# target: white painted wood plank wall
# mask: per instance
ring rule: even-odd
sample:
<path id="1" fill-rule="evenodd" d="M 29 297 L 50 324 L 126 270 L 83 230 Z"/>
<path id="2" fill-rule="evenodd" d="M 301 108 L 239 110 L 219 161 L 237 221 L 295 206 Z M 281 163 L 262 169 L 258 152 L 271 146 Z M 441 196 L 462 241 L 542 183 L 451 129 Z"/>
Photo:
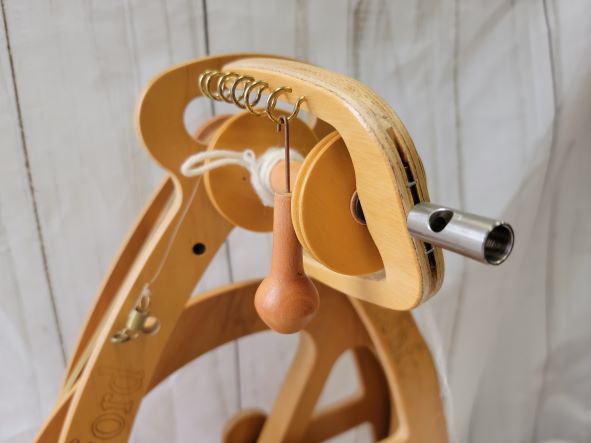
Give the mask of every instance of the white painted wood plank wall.
<path id="1" fill-rule="evenodd" d="M 591 335 L 589 281 L 591 266 L 590 138 L 591 94 L 591 4 L 585 0 L 453 1 L 326 1 L 137 0 L 67 1 L 1 0 L 3 24 L 0 36 L 0 350 L 5 357 L 0 369 L 0 407 L 0 443 L 29 441 L 52 406 L 65 364 L 103 275 L 129 227 L 162 175 L 140 148 L 132 124 L 137 97 L 150 78 L 172 64 L 211 53 L 245 50 L 290 55 L 360 79 L 382 95 L 398 112 L 414 138 L 426 166 L 433 201 L 511 220 L 519 235 L 515 253 L 506 266 L 492 270 L 448 254 L 445 286 L 438 296 L 415 313 L 437 359 L 453 437 L 459 442 L 589 441 L 588 400 L 591 396 Z M 217 441 L 224 422 L 241 407 L 270 407 L 295 345 L 295 338 L 264 334 L 227 345 L 175 374 L 144 401 L 133 439 L 138 442 Z M 264 274 L 269 261 L 270 237 L 236 230 L 217 257 L 200 288 Z M 355 388 L 353 368 L 346 359 L 338 364 L 323 402 Z M 186 125 L 194 127 L 212 112 L 209 103 L 199 102 L 189 108 Z M 338 439 L 347 442 L 367 441 L 367 430 L 358 430 Z"/>
<path id="2" fill-rule="evenodd" d="M 47 266 L 41 246 L 37 208 L 32 196 L 29 157 L 23 140 L 22 123 L 13 78 L 10 49 L 7 45 L 6 35 L 3 31 L 0 35 L 0 118 L 1 150 L 0 173 L 2 180 L 0 187 L 0 324 L 0 349 L 3 359 L 0 371 L 0 397 L 3 401 L 0 407 L 0 438 L 4 441 L 25 441 L 27 431 L 48 409 L 54 401 L 56 384 L 64 367 L 64 357 L 54 311 L 55 307 L 47 281 Z"/>

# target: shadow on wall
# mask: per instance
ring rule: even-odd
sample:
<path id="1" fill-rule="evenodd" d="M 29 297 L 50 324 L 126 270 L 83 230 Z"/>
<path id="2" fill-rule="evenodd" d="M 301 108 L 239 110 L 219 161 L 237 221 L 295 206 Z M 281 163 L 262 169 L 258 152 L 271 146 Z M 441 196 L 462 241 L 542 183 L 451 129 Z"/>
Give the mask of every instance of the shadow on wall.
<path id="1" fill-rule="evenodd" d="M 526 175 L 502 217 L 512 223 L 516 233 L 515 251 L 505 265 L 494 268 L 467 261 L 464 280 L 456 279 L 445 285 L 434 304 L 429 303 L 418 311 L 417 319 L 430 344 L 440 371 L 442 390 L 446 401 L 450 435 L 457 441 L 497 442 L 498 424 L 502 422 L 505 441 L 541 441 L 549 439 L 585 441 L 583 417 L 591 394 L 587 368 L 591 367 L 591 324 L 586 317 L 591 310 L 591 300 L 588 296 L 588 275 L 591 258 L 591 203 L 588 194 L 591 189 L 591 150 L 586 141 L 591 139 L 591 126 L 587 123 L 591 110 L 591 75 L 572 84 L 572 101 L 564 103 L 558 118 L 557 133 L 553 135 L 551 127 L 537 145 L 538 152 L 547 151 L 548 140 L 554 139 L 545 159 Z M 460 289 L 465 294 L 455 320 L 455 328 L 448 347 L 441 340 L 437 326 L 453 320 L 452 306 Z M 522 165 L 525 173 L 529 165 Z"/>

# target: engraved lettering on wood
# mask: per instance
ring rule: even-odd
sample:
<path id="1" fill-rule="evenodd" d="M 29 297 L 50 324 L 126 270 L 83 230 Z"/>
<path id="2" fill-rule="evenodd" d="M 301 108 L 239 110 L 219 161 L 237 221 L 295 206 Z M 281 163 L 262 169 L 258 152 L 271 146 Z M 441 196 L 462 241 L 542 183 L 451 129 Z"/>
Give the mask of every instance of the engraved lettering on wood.
<path id="1" fill-rule="evenodd" d="M 102 412 L 93 420 L 91 428 L 92 435 L 102 440 L 108 440 L 119 436 L 125 429 L 128 424 L 126 418 L 128 414 L 132 411 L 134 404 L 133 394 L 141 390 L 144 380 L 144 371 L 140 370 L 135 370 L 121 369 L 110 367 L 99 368 L 99 376 L 108 377 L 107 390 L 102 396 L 100 401 L 100 405 Z"/>

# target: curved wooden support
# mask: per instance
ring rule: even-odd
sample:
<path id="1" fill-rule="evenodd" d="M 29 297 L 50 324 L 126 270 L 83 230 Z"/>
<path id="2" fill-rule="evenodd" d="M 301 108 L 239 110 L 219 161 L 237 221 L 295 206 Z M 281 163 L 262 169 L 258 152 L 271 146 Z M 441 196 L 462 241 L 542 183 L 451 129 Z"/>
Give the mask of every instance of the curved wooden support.
<path id="1" fill-rule="evenodd" d="M 203 139 L 193 139 L 184 129 L 183 116 L 186 105 L 200 94 L 196 79 L 204 70 L 227 68 L 265 80 L 273 87 L 288 85 L 295 91 L 287 100 L 305 94 L 307 108 L 321 119 L 320 134 L 336 128 L 344 139 L 353 163 L 358 193 L 361 198 L 371 236 L 384 264 L 385 276 L 357 277 L 338 274 L 310 260 L 306 268 L 317 281 L 322 300 L 320 312 L 304 331 L 294 362 L 271 414 L 264 420 L 258 441 L 317 441 L 345 429 L 342 420 L 348 425 L 370 420 L 377 439 L 387 435 L 391 442 L 445 442 L 447 438 L 435 370 L 427 348 L 408 312 L 387 311 L 378 306 L 407 310 L 427 299 L 440 285 L 443 270 L 440 250 L 435 252 L 435 262 L 430 264 L 420 244 L 409 237 L 405 221 L 412 199 L 406 187 L 405 165 L 418 181 L 418 197 L 428 200 L 422 167 L 407 132 L 392 111 L 368 89 L 354 81 L 308 65 L 252 55 L 237 54 L 203 59 L 171 68 L 153 81 L 141 101 L 138 117 L 138 130 L 151 156 L 170 173 L 141 218 L 114 265 L 94 306 L 69 366 L 58 405 L 36 441 L 66 443 L 95 441 L 126 442 L 142 398 L 149 389 L 187 362 L 228 341 L 266 329 L 252 306 L 257 281 L 222 288 L 187 302 L 192 291 L 232 227 L 212 203 L 204 185 L 179 175 L 180 164 L 191 154 L 207 148 Z M 358 396 L 313 415 L 312 411 L 336 359 L 347 349 L 353 349 L 365 388 Z M 146 283 L 150 283 L 152 294 L 150 310 L 161 323 L 160 332 L 117 344 L 110 341 L 114 332 L 123 328 Z"/>
<path id="2" fill-rule="evenodd" d="M 128 417 L 134 415 L 144 394 L 162 350 L 182 311 L 183 306 L 215 253 L 226 237 L 231 228 L 211 205 L 203 187 L 199 187 L 184 222 L 177 226 L 182 215 L 182 205 L 177 201 L 172 212 L 149 241 L 143 252 L 137 259 L 114 299 L 112 309 L 106 317 L 105 323 L 96 340 L 96 344 L 81 376 L 66 418 L 60 440 L 67 442 L 77 439 L 84 441 L 95 439 L 110 440 L 120 436 L 125 440 L 131 428 Z M 153 278 L 164 256 L 168 256 L 157 279 L 151 284 L 152 293 L 151 310 L 157 315 L 162 327 L 156 335 L 143 336 L 123 344 L 111 343 L 111 335 L 125 325 L 128 313 L 132 310 L 145 284 Z M 125 416 L 116 416 L 109 408 L 109 402 L 116 394 L 118 402 L 127 404 Z M 192 245 L 203 242 L 207 249 L 203 255 L 194 255 Z M 170 253 L 165 252 L 172 241 Z"/>
<path id="3" fill-rule="evenodd" d="M 321 442 L 338 435 L 352 428 L 367 422 L 371 424 L 374 440 L 378 442 L 388 435 L 390 428 L 396 429 L 396 422 L 391 422 L 392 417 L 391 410 L 391 394 L 388 390 L 384 372 L 372 351 L 368 348 L 360 347 L 353 350 L 355 361 L 361 380 L 361 390 L 351 398 L 345 399 L 320 411 L 316 412 L 313 416 L 302 441 L 311 442 Z"/>
<path id="4" fill-rule="evenodd" d="M 94 305 L 89 312 L 74 352 L 69 362 L 60 395 L 69 391 L 80 375 L 87 361 L 98 334 L 103 328 L 106 314 L 111 307 L 116 294 L 133 265 L 145 246 L 149 237 L 153 234 L 160 221 L 164 218 L 169 205 L 174 197 L 174 183 L 168 176 L 163 181 L 138 219 L 128 238 L 124 243 L 95 300 Z M 217 128 L 228 119 L 230 115 L 221 115 L 208 120 L 195 131 L 195 138 L 204 149 Z"/>
<path id="5" fill-rule="evenodd" d="M 422 243 L 413 239 L 407 230 L 406 215 L 414 203 L 408 185 L 407 167 L 414 178 L 419 199 L 424 202 L 429 200 L 423 167 L 412 141 L 401 121 L 387 104 L 365 85 L 347 77 L 310 65 L 294 61 L 259 58 L 243 58 L 224 65 L 224 70 L 252 76 L 268 83 L 272 89 L 287 84 L 294 92 L 283 97 L 292 104 L 302 95 L 306 98 L 302 108 L 334 127 L 343 138 L 353 163 L 358 194 L 362 203 L 369 230 L 384 264 L 386 278 L 348 276 L 334 272 L 313 261 L 308 262 L 307 271 L 315 278 L 326 283 L 344 293 L 388 308 L 400 310 L 410 309 L 429 298 L 440 286 L 443 274 L 443 262 L 441 251 L 436 247 L 434 267 L 430 264 Z M 303 210 L 293 206 L 292 211 Z"/>
<path id="6" fill-rule="evenodd" d="M 255 443 L 257 440 L 264 425 L 267 415 L 262 411 L 258 409 L 243 409 L 228 421 L 225 427 L 222 439 L 222 443 Z"/>
<path id="7" fill-rule="evenodd" d="M 436 374 L 429 352 L 409 313 L 388 311 L 347 297 L 318 282 L 322 302 L 320 312 L 301 335 L 300 344 L 272 411 L 266 419 L 257 442 L 321 441 L 365 422 L 371 423 L 376 440 L 385 438 L 392 442 L 447 442 L 447 434 Z M 217 347 L 244 336 L 267 330 L 254 309 L 253 299 L 259 280 L 223 287 L 191 299 L 184 309 L 163 349 L 152 378 L 146 384 L 147 392 L 179 368 Z M 352 397 L 315 413 L 314 408 L 335 361 L 347 350 L 353 351 L 360 375 L 362 390 Z M 66 426 L 65 417 L 79 386 L 75 385 L 35 440 L 40 443 L 54 442 L 61 429 Z M 119 389 L 134 386 L 140 374 L 126 372 L 109 372 L 111 385 Z M 130 429 L 137 410 L 133 407 L 124 415 Z M 126 436 L 121 434 L 107 441 L 126 442 Z M 394 334 L 386 332 L 394 325 Z"/>
<path id="8" fill-rule="evenodd" d="M 140 100 L 137 116 L 138 133 L 144 144 L 145 148 L 154 160 L 173 175 L 178 176 L 179 170 L 182 163 L 188 156 L 205 148 L 187 131 L 184 125 L 184 113 L 188 103 L 202 95 L 198 85 L 198 78 L 205 70 L 219 70 L 226 64 L 244 57 L 275 57 L 282 60 L 287 59 L 270 55 L 250 54 L 225 54 L 227 55 L 211 56 L 174 66 L 154 78 L 148 85 L 143 96 Z"/>
<path id="9" fill-rule="evenodd" d="M 385 277 L 358 277 L 339 274 L 309 260 L 307 268 L 311 275 L 349 295 L 393 309 L 410 309 L 429 298 L 440 286 L 443 274 L 443 262 L 440 249 L 436 249 L 431 263 L 425 252 L 423 243 L 412 238 L 406 228 L 406 215 L 414 203 L 408 184 L 407 171 L 415 180 L 418 200 L 429 201 L 424 171 L 411 139 L 397 116 L 380 98 L 364 85 L 351 79 L 310 65 L 282 59 L 229 56 L 214 59 L 205 59 L 175 67 L 163 73 L 152 82 L 141 102 L 138 123 L 145 146 L 157 162 L 174 174 L 189 155 L 201 149 L 184 129 L 182 116 L 187 103 L 199 94 L 197 77 L 207 69 L 222 69 L 252 76 L 269 83 L 271 88 L 288 85 L 294 92 L 284 97 L 292 103 L 300 96 L 306 97 L 303 107 L 336 129 L 343 138 L 353 161 L 358 194 L 362 202 L 369 230 L 384 264 Z"/>
<path id="10" fill-rule="evenodd" d="M 340 401 L 314 413 L 306 427 L 306 431 L 301 440 L 310 443 L 325 441 L 366 422 L 371 424 L 374 440 L 379 441 L 387 437 L 390 427 L 395 428 L 397 423 L 390 423 L 391 394 L 387 388 L 387 383 L 382 368 L 371 350 L 367 348 L 354 348 L 353 353 L 361 379 L 361 390 L 352 397 Z M 263 411 L 255 409 L 246 409 L 238 412 L 227 424 L 223 439 L 224 443 L 244 443 L 258 441 L 262 430 L 268 416 Z"/>

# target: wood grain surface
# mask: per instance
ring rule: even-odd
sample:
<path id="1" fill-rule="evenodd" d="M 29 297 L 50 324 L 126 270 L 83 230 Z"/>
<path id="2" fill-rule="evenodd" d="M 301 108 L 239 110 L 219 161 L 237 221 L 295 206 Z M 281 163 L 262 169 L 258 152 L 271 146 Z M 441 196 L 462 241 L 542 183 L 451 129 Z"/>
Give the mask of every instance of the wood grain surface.
<path id="1" fill-rule="evenodd" d="M 64 370 L 94 296 L 123 238 L 163 175 L 140 148 L 133 126 L 133 113 L 141 90 L 154 75 L 171 65 L 209 53 L 251 51 L 289 55 L 351 76 L 369 85 L 395 109 L 411 133 L 424 163 L 432 200 L 511 221 L 519 236 L 512 259 L 494 272 L 447 253 L 446 282 L 439 295 L 414 313 L 439 365 L 452 435 L 458 442 L 497 442 L 500 422 L 504 441 L 586 441 L 588 431 L 579 417 L 590 395 L 586 381 L 591 366 L 588 286 L 589 252 L 589 133 L 589 30 L 591 7 L 587 1 L 384 1 L 244 1 L 238 9 L 235 1 L 136 0 L 95 2 L 3 0 L 0 36 L 0 276 L 0 351 L 6 357 L 0 369 L 0 392 L 13 400 L 0 406 L 0 442 L 29 442 L 56 399 Z M 198 431 L 216 442 L 224 422 L 241 406 L 270 408 L 296 345 L 295 338 L 265 334 L 241 340 L 195 362 L 153 391 L 143 404 L 133 440 L 141 442 L 192 441 Z M 269 235 L 236 230 L 209 268 L 203 288 L 264 275 L 271 259 Z M 350 357 L 340 360 L 324 395 L 333 398 L 354 387 L 355 368 Z M 193 129 L 212 112 L 208 102 L 196 102 L 187 108 L 186 124 Z M 367 441 L 369 434 L 365 428 L 342 437 L 343 442 Z M 273 358 L 273 364 L 260 365 L 261 358 Z M 571 408 L 561 407 L 565 395 Z"/>

